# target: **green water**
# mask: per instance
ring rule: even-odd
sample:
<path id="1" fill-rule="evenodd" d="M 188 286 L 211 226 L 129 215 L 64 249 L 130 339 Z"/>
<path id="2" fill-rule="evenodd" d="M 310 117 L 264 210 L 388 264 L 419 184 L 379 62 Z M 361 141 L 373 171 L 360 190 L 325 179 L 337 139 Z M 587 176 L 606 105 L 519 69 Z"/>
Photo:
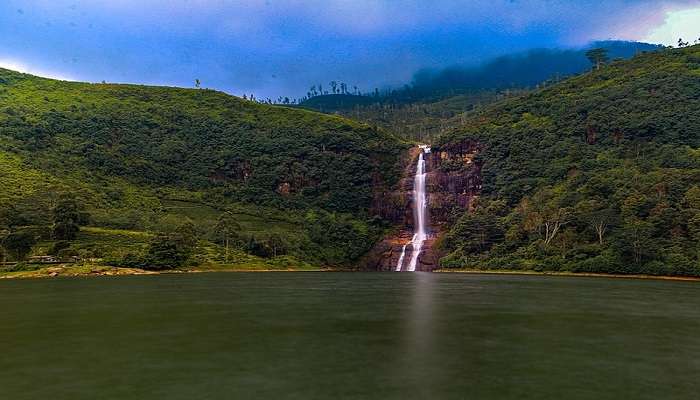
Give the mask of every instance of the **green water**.
<path id="1" fill-rule="evenodd" d="M 700 394 L 700 283 L 589 278 L 406 273 L 226 273 L 174 275 L 0 281 L 0 399 L 505 399 L 697 399 Z"/>

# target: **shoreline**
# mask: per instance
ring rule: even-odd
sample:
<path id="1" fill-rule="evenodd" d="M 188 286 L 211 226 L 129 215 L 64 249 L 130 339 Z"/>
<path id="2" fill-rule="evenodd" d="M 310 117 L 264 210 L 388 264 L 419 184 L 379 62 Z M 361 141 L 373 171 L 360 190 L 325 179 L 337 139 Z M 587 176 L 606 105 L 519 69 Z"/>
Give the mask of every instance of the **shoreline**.
<path id="1" fill-rule="evenodd" d="M 594 273 L 556 272 L 558 271 L 530 271 L 508 270 L 487 270 L 465 269 L 457 269 L 453 270 L 447 269 L 439 269 L 432 271 L 436 273 L 474 274 L 491 275 L 521 275 L 544 276 L 579 277 L 604 278 L 625 279 L 648 280 L 679 281 L 685 281 L 700 282 L 700 277 L 677 276 L 659 275 L 631 274 L 616 274 Z"/>
<path id="2" fill-rule="evenodd" d="M 258 272 L 262 273 L 267 272 L 320 272 L 335 271 L 334 269 L 328 268 L 282 268 L 278 269 L 270 268 L 233 268 L 211 269 L 176 269 L 157 271 L 146 270 L 135 268 L 125 268 L 105 266 L 94 266 L 76 268 L 55 266 L 31 270 L 7 272 L 0 272 L 0 280 L 23 279 L 42 279 L 66 277 L 94 277 L 117 276 L 154 275 L 179 274 L 192 274 L 224 272 L 222 273 L 237 272 L 253 273 Z"/>
<path id="3" fill-rule="evenodd" d="M 93 266 L 77 268 L 54 266 L 34 270 L 10 272 L 0 272 L 0 280 L 19 279 L 41 279 L 61 277 L 93 277 L 147 275 L 182 274 L 217 273 L 237 273 L 296 272 L 373 272 L 371 271 L 359 271 L 351 269 L 340 269 L 328 267 L 310 268 L 248 268 L 194 269 L 152 271 L 134 268 L 125 268 L 101 266 Z M 672 281 L 681 281 L 700 282 L 700 277 L 675 276 L 634 274 L 627 275 L 623 274 L 584 273 L 545 271 L 499 270 L 458 269 L 436 269 L 430 273 L 489 275 L 521 275 L 544 276 L 603 278 Z"/>

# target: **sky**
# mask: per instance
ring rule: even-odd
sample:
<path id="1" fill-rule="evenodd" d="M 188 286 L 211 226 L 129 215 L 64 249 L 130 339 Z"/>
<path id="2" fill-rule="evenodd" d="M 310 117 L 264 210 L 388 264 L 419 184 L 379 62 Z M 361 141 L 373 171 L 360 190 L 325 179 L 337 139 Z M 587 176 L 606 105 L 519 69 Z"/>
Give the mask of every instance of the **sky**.
<path id="1" fill-rule="evenodd" d="M 118 82 L 193 87 L 195 79 L 201 79 L 202 86 L 238 95 L 255 93 L 257 97 L 302 96 L 312 84 L 341 80 L 365 90 L 410 82 L 413 72 L 423 68 L 438 68 L 457 64 L 473 65 L 499 55 L 535 48 L 578 47 L 595 40 L 618 39 L 673 44 L 681 37 L 690 42 L 700 37 L 700 0 L 429 0 L 0 0 L 0 66 L 38 75 L 69 80 Z"/>

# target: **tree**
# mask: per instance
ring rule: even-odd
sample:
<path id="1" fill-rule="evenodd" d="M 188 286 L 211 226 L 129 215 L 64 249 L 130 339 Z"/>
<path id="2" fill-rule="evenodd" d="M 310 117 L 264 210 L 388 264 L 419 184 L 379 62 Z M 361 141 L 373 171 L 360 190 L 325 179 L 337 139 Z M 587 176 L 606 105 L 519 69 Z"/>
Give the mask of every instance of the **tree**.
<path id="1" fill-rule="evenodd" d="M 684 196 L 683 201 L 688 208 L 700 210 L 700 186 L 694 185 L 686 191 Z"/>
<path id="2" fill-rule="evenodd" d="M 198 240 L 197 235 L 196 228 L 194 224 L 191 220 L 187 219 L 187 220 L 176 228 L 173 237 L 178 241 L 182 248 L 191 250 L 195 248 Z"/>
<path id="3" fill-rule="evenodd" d="M 192 257 L 197 244 L 197 238 L 194 224 L 190 221 L 187 221 L 176 228 L 174 232 L 167 234 L 160 234 L 153 239 L 149 245 L 146 257 L 144 263 L 144 269 L 161 270 L 180 267 L 186 264 Z"/>
<path id="4" fill-rule="evenodd" d="M 569 223 L 571 218 L 571 212 L 570 208 L 561 206 L 561 194 L 557 191 L 551 188 L 545 187 L 534 194 L 531 199 L 526 197 L 521 202 L 520 207 L 520 212 L 523 218 L 524 227 L 525 231 L 537 233 L 542 238 L 545 249 L 550 245 L 560 231 L 562 227 Z"/>
<path id="5" fill-rule="evenodd" d="M 562 256 L 562 258 L 566 258 L 567 252 L 572 249 L 577 240 L 577 234 L 574 228 L 568 227 L 563 230 L 558 236 L 557 243 Z"/>
<path id="6" fill-rule="evenodd" d="M 444 244 L 450 247 L 461 247 L 464 253 L 481 253 L 488 250 L 495 244 L 502 241 L 505 233 L 502 225 L 499 220 L 499 216 L 505 212 L 505 203 L 501 201 L 492 201 L 483 205 L 479 204 L 474 212 L 469 212 L 464 214 L 459 218 L 450 231 L 445 237 Z"/>
<path id="7" fill-rule="evenodd" d="M 52 210 L 53 214 L 53 227 L 52 229 L 54 238 L 60 240 L 74 240 L 79 232 L 79 224 L 82 218 L 79 209 L 77 201 L 73 198 L 68 196 L 62 196 Z"/>
<path id="8" fill-rule="evenodd" d="M 0 264 L 4 264 L 6 261 L 7 250 L 5 248 L 5 241 L 9 235 L 10 234 L 10 230 L 6 227 L 0 226 Z"/>
<path id="9" fill-rule="evenodd" d="M 620 244 L 624 252 L 630 255 L 635 264 L 640 265 L 646 257 L 654 253 L 653 226 L 651 223 L 635 218 L 629 218 L 622 227 L 622 241 Z"/>
<path id="10" fill-rule="evenodd" d="M 267 243 L 270 248 L 272 253 L 272 257 L 276 257 L 285 253 L 286 251 L 286 245 L 284 240 L 280 234 L 276 233 L 273 233 L 268 236 Z"/>
<path id="11" fill-rule="evenodd" d="M 596 69 L 600 69 L 601 65 L 609 61 L 608 50 L 601 48 L 596 48 L 594 49 L 588 50 L 585 54 L 588 59 L 596 68 Z"/>
<path id="12" fill-rule="evenodd" d="M 257 238 L 253 235 L 251 235 L 248 240 L 245 247 L 246 251 L 251 254 L 260 257 L 268 258 L 272 255 L 269 247 L 266 242 Z"/>
<path id="13" fill-rule="evenodd" d="M 3 246 L 14 259 L 18 261 L 24 260 L 36 243 L 36 239 L 34 235 L 28 231 L 19 231 L 8 234 L 3 242 Z"/>
<path id="14" fill-rule="evenodd" d="M 220 216 L 215 229 L 218 238 L 225 247 L 225 261 L 228 262 L 229 257 L 230 241 L 239 239 L 239 232 L 242 230 L 234 215 L 230 212 L 225 212 Z"/>
<path id="15" fill-rule="evenodd" d="M 585 224 L 595 231 L 599 245 L 603 245 L 604 236 L 613 222 L 616 216 L 615 210 L 605 206 L 602 202 L 595 200 L 580 201 L 576 206 L 576 214 L 584 224 Z"/>
<path id="16" fill-rule="evenodd" d="M 690 218 L 688 222 L 688 228 L 690 237 L 694 243 L 695 248 L 696 252 L 696 257 L 700 263 L 700 212 L 698 212 Z"/>
<path id="17" fill-rule="evenodd" d="M 158 270 L 162 270 L 179 267 L 185 264 L 189 257 L 189 252 L 182 248 L 179 240 L 172 235 L 159 235 L 153 239 L 149 245 L 145 262 L 144 269 Z"/>

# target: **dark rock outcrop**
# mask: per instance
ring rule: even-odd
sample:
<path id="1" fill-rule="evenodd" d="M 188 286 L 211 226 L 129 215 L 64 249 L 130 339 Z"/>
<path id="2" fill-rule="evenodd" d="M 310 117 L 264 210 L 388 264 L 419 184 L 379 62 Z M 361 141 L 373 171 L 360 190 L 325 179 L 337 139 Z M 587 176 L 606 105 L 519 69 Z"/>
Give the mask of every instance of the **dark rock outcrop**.
<path id="1" fill-rule="evenodd" d="M 428 202 L 431 221 L 435 226 L 439 226 L 447 222 L 450 214 L 455 209 L 471 209 L 481 190 L 482 185 L 481 164 L 474 159 L 481 149 L 480 143 L 468 141 L 447 147 L 435 148 L 428 160 L 429 164 L 428 168 L 427 187 L 429 198 Z"/>
<path id="2" fill-rule="evenodd" d="M 374 185 L 375 188 L 380 188 L 375 190 L 371 213 L 400 226 L 412 225 L 413 215 L 412 211 L 413 181 L 415 175 L 416 161 L 420 151 L 416 148 L 411 148 L 403 158 L 402 172 L 402 177 L 397 186 L 394 190 L 388 190 L 382 185 Z"/>

